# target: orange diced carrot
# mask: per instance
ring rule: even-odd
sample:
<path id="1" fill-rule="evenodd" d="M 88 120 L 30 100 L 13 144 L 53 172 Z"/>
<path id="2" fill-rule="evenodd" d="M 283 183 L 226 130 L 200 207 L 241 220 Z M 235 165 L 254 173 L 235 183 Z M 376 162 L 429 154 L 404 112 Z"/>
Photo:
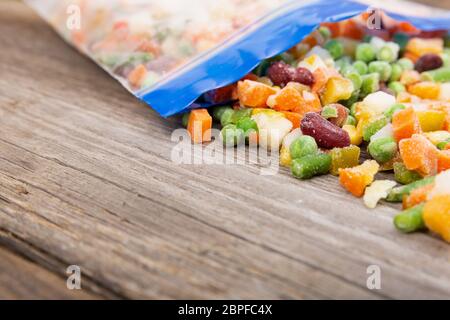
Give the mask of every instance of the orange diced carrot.
<path id="1" fill-rule="evenodd" d="M 420 128 L 420 124 L 417 116 L 413 108 L 409 107 L 394 114 L 393 116 L 392 123 L 394 134 L 394 136 L 397 141 L 401 141 L 403 139 L 410 138 L 414 134 L 420 133 L 421 129 Z"/>
<path id="2" fill-rule="evenodd" d="M 130 74 L 128 76 L 128 80 L 130 84 L 134 87 L 139 88 L 144 80 L 147 74 L 147 70 L 145 66 L 142 64 L 140 64 L 132 70 Z"/>
<path id="3" fill-rule="evenodd" d="M 304 103 L 304 99 L 301 91 L 296 88 L 292 86 L 288 85 L 267 99 L 267 105 L 273 109 L 279 111 L 290 111 L 300 107 Z"/>
<path id="4" fill-rule="evenodd" d="M 450 143 L 445 147 L 448 149 L 438 151 L 438 172 L 441 172 L 450 169 Z"/>
<path id="5" fill-rule="evenodd" d="M 322 110 L 322 107 L 321 102 L 319 96 L 315 93 L 314 93 L 307 91 L 303 91 L 302 93 L 303 99 L 303 103 L 291 111 L 301 114 L 302 116 L 309 112 L 318 112 Z"/>
<path id="6" fill-rule="evenodd" d="M 326 70 L 325 70 L 322 68 L 317 68 L 313 73 L 314 79 L 314 83 L 312 87 L 312 92 L 318 93 L 319 92 L 324 88 L 328 81 L 328 76 Z"/>
<path id="7" fill-rule="evenodd" d="M 193 143 L 201 143 L 211 141 L 212 118 L 206 109 L 197 109 L 191 111 L 190 115 L 187 129 L 191 137 Z"/>
<path id="8" fill-rule="evenodd" d="M 342 21 L 340 24 L 340 36 L 343 37 L 350 38 L 356 40 L 361 40 L 364 36 L 364 29 L 355 20 L 351 19 L 350 20 Z"/>
<path id="9" fill-rule="evenodd" d="M 433 190 L 434 186 L 434 183 L 415 189 L 408 195 L 403 198 L 403 208 L 406 209 L 411 208 L 421 203 L 426 201 L 427 199 L 428 194 Z"/>
<path id="10" fill-rule="evenodd" d="M 356 197 L 360 197 L 364 194 L 366 187 L 370 185 L 374 180 L 374 178 L 380 167 L 378 163 L 374 160 L 367 160 L 362 164 L 353 168 L 349 168 L 339 169 L 339 178 L 340 184 Z"/>
<path id="11" fill-rule="evenodd" d="M 255 108 L 267 108 L 267 100 L 270 96 L 275 94 L 277 91 L 276 89 L 262 83 L 250 80 L 238 81 L 238 95 L 241 105 L 248 107 Z"/>
<path id="12" fill-rule="evenodd" d="M 419 172 L 422 176 L 426 176 L 435 175 L 438 169 L 438 150 L 428 139 L 421 135 L 415 134 L 410 138 L 404 139 L 400 141 L 399 146 L 401 156 L 404 163 L 408 170 L 415 170 Z"/>

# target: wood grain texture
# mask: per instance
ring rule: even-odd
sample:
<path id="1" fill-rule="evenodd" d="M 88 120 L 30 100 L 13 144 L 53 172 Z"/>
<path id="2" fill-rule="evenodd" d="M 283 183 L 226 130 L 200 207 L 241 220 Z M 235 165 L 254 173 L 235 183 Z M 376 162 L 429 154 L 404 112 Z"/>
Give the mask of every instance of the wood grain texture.
<path id="1" fill-rule="evenodd" d="M 95 299 L 97 297 L 82 290 L 68 290 L 66 287 L 65 279 L 58 277 L 53 273 L 40 266 L 30 262 L 0 247 L 0 299 L 4 300 L 21 299 Z"/>
<path id="2" fill-rule="evenodd" d="M 59 277 L 64 276 L 65 267 L 74 264 L 81 266 L 85 291 L 101 297 L 122 298 L 280 298 L 294 299 L 337 298 L 450 298 L 449 246 L 428 234 L 401 235 L 392 227 L 392 217 L 399 208 L 384 205 L 372 212 L 340 188 L 336 178 L 329 176 L 303 182 L 294 179 L 284 170 L 276 176 L 259 176 L 259 167 L 251 164 L 231 166 L 177 165 L 169 160 L 174 143 L 170 139 L 171 132 L 179 126 L 178 119 L 165 120 L 137 100 L 93 63 L 68 46 L 41 20 L 21 3 L 3 0 L 0 4 L 0 135 L 0 244 L 18 253 Z M 366 288 L 366 268 L 374 263 L 382 269 L 382 290 L 371 291 Z M 0 290 L 11 285 L 2 274 Z M 65 294 L 59 291 L 55 289 L 54 295 Z"/>

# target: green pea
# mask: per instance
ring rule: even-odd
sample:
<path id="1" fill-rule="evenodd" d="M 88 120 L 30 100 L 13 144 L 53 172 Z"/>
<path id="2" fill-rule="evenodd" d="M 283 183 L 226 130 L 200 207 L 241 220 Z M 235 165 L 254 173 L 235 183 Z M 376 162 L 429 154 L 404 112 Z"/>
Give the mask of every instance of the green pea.
<path id="1" fill-rule="evenodd" d="M 352 72 L 347 72 L 345 75 L 346 78 L 352 81 L 354 86 L 354 90 L 359 90 L 361 87 L 363 82 L 361 77 L 359 73 L 356 70 Z"/>
<path id="2" fill-rule="evenodd" d="M 360 60 L 365 62 L 368 63 L 376 59 L 376 50 L 371 44 L 367 43 L 362 43 L 357 46 L 356 51 L 356 60 Z"/>
<path id="3" fill-rule="evenodd" d="M 351 66 L 352 62 L 352 59 L 348 56 L 344 56 L 335 61 L 335 67 L 341 71 L 341 72 L 350 66 Z"/>
<path id="4" fill-rule="evenodd" d="M 231 120 L 233 124 L 237 124 L 239 120 L 240 120 L 243 118 L 251 117 L 252 113 L 252 109 L 250 108 L 242 108 L 244 109 L 235 110 L 231 118 Z"/>
<path id="5" fill-rule="evenodd" d="M 246 117 L 239 120 L 236 125 L 236 128 L 242 130 L 243 133 L 246 139 L 247 139 L 252 132 L 258 132 L 258 128 L 257 124 L 254 120 L 249 117 Z"/>
<path id="6" fill-rule="evenodd" d="M 397 147 L 397 143 L 394 139 L 390 137 L 380 138 L 370 142 L 368 149 L 370 155 L 379 163 L 385 163 L 390 161 L 396 156 L 398 148 Z"/>
<path id="7" fill-rule="evenodd" d="M 190 112 L 187 112 L 183 114 L 182 117 L 182 126 L 186 128 L 187 128 L 189 120 L 190 114 Z"/>
<path id="8" fill-rule="evenodd" d="M 353 64 L 354 69 L 361 75 L 364 75 L 368 73 L 368 66 L 364 61 L 358 60 L 360 61 L 355 61 Z"/>
<path id="9" fill-rule="evenodd" d="M 343 56 L 344 52 L 344 47 L 341 41 L 334 39 L 332 39 L 327 42 L 324 47 L 328 50 L 330 54 L 335 60 L 340 58 Z"/>
<path id="10" fill-rule="evenodd" d="M 328 27 L 324 26 L 322 26 L 318 28 L 318 30 L 321 35 L 325 40 L 330 39 L 332 35 L 331 31 Z"/>
<path id="11" fill-rule="evenodd" d="M 422 179 L 422 178 L 419 173 L 407 169 L 405 165 L 401 162 L 397 162 L 393 164 L 394 173 L 394 177 L 395 181 L 404 185 L 406 185 Z"/>
<path id="12" fill-rule="evenodd" d="M 377 59 L 381 61 L 392 62 L 396 60 L 396 55 L 392 48 L 389 46 L 383 46 L 377 53 Z"/>
<path id="13" fill-rule="evenodd" d="M 290 150 L 291 158 L 294 159 L 301 158 L 307 155 L 316 154 L 318 151 L 318 147 L 316 142 L 315 139 L 310 136 L 305 135 L 298 138 L 292 142 L 290 146 Z"/>
<path id="14" fill-rule="evenodd" d="M 425 80 L 431 80 L 437 82 L 450 82 L 450 67 L 441 67 L 441 68 L 430 71 L 429 71 L 422 73 L 422 79 Z"/>
<path id="15" fill-rule="evenodd" d="M 394 82 L 389 83 L 388 88 L 394 91 L 397 96 L 399 93 L 404 92 L 406 91 L 406 87 L 400 82 L 396 81 L 392 81 Z"/>
<path id="16" fill-rule="evenodd" d="M 389 123 L 386 117 L 382 116 L 372 121 L 363 128 L 363 137 L 364 141 L 370 141 L 370 138 Z"/>
<path id="17" fill-rule="evenodd" d="M 402 202 L 404 196 L 408 196 L 412 191 L 418 188 L 420 188 L 430 184 L 434 183 L 435 179 L 434 175 L 433 177 L 429 177 L 419 180 L 416 181 L 406 185 L 392 189 L 389 194 L 386 200 L 390 202 Z"/>
<path id="18" fill-rule="evenodd" d="M 352 125 L 356 126 L 357 123 L 355 118 L 351 115 L 348 115 L 348 116 L 345 122 L 345 125 Z"/>
<path id="19" fill-rule="evenodd" d="M 303 179 L 309 179 L 315 176 L 320 175 L 327 174 L 330 170 L 332 162 L 332 158 L 329 154 L 325 154 L 321 154 L 307 155 L 303 157 L 292 160 L 291 169 L 292 173 L 296 178 Z"/>
<path id="20" fill-rule="evenodd" d="M 380 77 L 380 81 L 388 81 L 391 76 L 392 72 L 392 68 L 390 64 L 388 62 L 384 61 L 374 61 L 369 64 L 369 72 L 372 73 L 378 73 Z"/>
<path id="21" fill-rule="evenodd" d="M 412 70 L 414 69 L 414 65 L 413 61 L 408 58 L 402 58 L 398 60 L 397 63 L 398 64 L 402 67 L 403 70 Z"/>
<path id="22" fill-rule="evenodd" d="M 231 107 L 230 109 L 226 109 L 222 114 L 220 120 L 222 126 L 224 127 L 229 124 L 231 124 L 233 123 L 232 119 L 235 112 Z"/>
<path id="23" fill-rule="evenodd" d="M 369 73 L 369 74 L 362 76 L 362 77 L 361 96 L 363 97 L 367 96 L 369 94 L 379 91 L 380 85 L 379 86 L 380 79 L 380 75 L 377 73 Z"/>
<path id="24" fill-rule="evenodd" d="M 229 147 L 233 147 L 240 144 L 244 139 L 244 135 L 242 130 L 237 128 L 235 124 L 229 124 L 222 128 L 221 132 L 221 136 L 224 146 Z"/>
<path id="25" fill-rule="evenodd" d="M 231 107 L 229 106 L 217 106 L 212 109 L 212 116 L 215 121 L 220 122 L 223 114 L 226 110 L 231 109 Z"/>
<path id="26" fill-rule="evenodd" d="M 421 204 L 404 211 L 397 215 L 394 219 L 394 224 L 396 228 L 400 231 L 405 233 L 409 233 L 421 230 L 425 228 L 425 224 L 423 218 L 423 214 L 424 204 Z"/>
<path id="27" fill-rule="evenodd" d="M 395 112 L 399 111 L 400 110 L 406 109 L 406 107 L 404 104 L 396 103 L 390 107 L 384 112 L 384 116 L 390 120 L 391 120 Z"/>
<path id="28" fill-rule="evenodd" d="M 393 63 L 395 64 L 392 64 L 392 69 L 391 76 L 389 80 L 391 82 L 400 80 L 401 76 L 403 72 L 403 68 L 397 63 Z"/>

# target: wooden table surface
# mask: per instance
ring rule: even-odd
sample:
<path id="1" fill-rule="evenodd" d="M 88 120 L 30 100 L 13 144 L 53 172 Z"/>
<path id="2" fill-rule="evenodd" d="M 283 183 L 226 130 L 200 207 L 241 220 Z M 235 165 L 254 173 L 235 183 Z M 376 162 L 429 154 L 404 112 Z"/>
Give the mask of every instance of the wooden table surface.
<path id="1" fill-rule="evenodd" d="M 0 6 L 0 298 L 276 298 L 299 299 L 322 298 L 450 298 L 450 246 L 427 234 L 402 235 L 394 229 L 391 219 L 400 207 L 383 205 L 371 211 L 339 187 L 336 178 L 329 176 L 303 182 L 296 180 L 285 170 L 274 176 L 260 176 L 258 167 L 252 164 L 229 166 L 194 165 L 177 165 L 169 160 L 174 143 L 170 140 L 171 132 L 179 126 L 178 119 L 165 120 L 136 99 L 93 63 L 66 44 L 32 11 L 19 2 L 3 0 Z M 78 264 L 82 273 L 82 291 L 66 289 L 66 267 Z M 381 270 L 381 290 L 369 290 L 366 285 L 368 265 L 378 265 Z"/>

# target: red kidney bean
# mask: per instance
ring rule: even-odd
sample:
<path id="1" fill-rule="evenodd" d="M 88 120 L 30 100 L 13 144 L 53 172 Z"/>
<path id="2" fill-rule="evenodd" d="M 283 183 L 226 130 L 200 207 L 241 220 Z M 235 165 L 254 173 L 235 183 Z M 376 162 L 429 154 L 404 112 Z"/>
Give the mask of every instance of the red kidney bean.
<path id="1" fill-rule="evenodd" d="M 316 141 L 319 147 L 327 149 L 331 149 L 336 147 L 341 148 L 346 147 L 350 145 L 350 138 L 347 132 L 327 120 L 317 113 L 307 113 L 304 117 L 301 123 L 301 129 L 304 134 L 313 137 Z"/>
<path id="2" fill-rule="evenodd" d="M 234 85 L 229 85 L 224 87 L 209 91 L 204 94 L 204 98 L 206 102 L 213 104 L 219 104 L 231 101 L 232 100 L 232 96 L 235 85 L 233 84 Z"/>
<path id="3" fill-rule="evenodd" d="M 441 57 L 439 55 L 430 53 L 431 54 L 426 54 L 421 56 L 417 61 L 415 65 L 415 69 L 419 72 L 423 72 L 431 70 L 437 69 L 443 66 L 443 61 Z"/>
<path id="4" fill-rule="evenodd" d="M 295 68 L 281 61 L 278 62 L 275 62 L 268 68 L 267 75 L 275 85 L 282 87 L 286 85 L 290 82 L 297 82 L 302 84 L 311 86 L 314 82 L 314 77 L 312 73 L 308 69 L 304 68 Z"/>

